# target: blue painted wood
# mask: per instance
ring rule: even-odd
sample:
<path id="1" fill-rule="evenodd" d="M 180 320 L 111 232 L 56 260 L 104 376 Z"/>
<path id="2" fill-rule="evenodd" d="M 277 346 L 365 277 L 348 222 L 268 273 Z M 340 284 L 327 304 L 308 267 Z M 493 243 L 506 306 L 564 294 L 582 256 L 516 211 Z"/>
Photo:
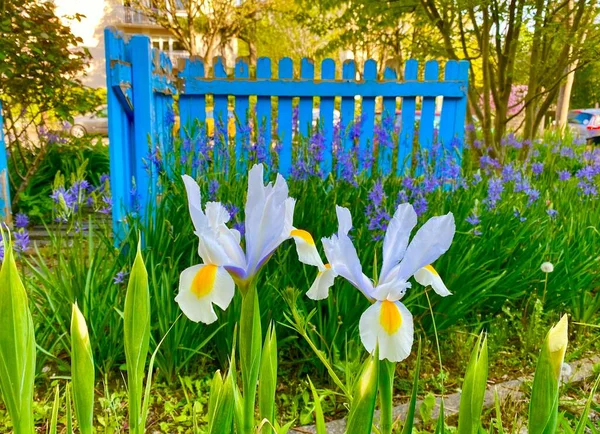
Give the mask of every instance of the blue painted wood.
<path id="1" fill-rule="evenodd" d="M 286 177 L 291 173 L 292 163 L 292 140 L 293 130 L 292 121 L 293 113 L 291 97 L 279 97 L 278 102 L 278 118 L 277 122 L 278 128 L 278 137 L 280 145 L 279 156 L 279 173 Z M 279 61 L 278 74 L 279 80 L 286 80 L 293 79 L 293 63 L 292 59 L 286 57 Z"/>
<path id="2" fill-rule="evenodd" d="M 436 105 L 436 97 L 423 97 L 421 112 L 421 117 L 419 129 L 419 139 L 420 151 L 423 163 L 430 162 L 433 156 L 432 151 L 435 138 L 434 135 L 434 124 Z M 424 76 L 425 81 L 437 82 L 439 76 L 439 63 L 435 60 L 426 61 Z M 417 175 L 422 174 L 423 165 L 418 163 L 417 170 Z"/>
<path id="3" fill-rule="evenodd" d="M 118 94 L 121 89 L 115 89 L 114 77 L 112 70 L 116 65 L 125 64 L 130 66 L 129 59 L 130 49 L 128 44 L 127 50 L 122 35 L 108 27 L 104 32 L 105 38 L 105 56 L 106 60 L 107 94 L 109 141 L 113 145 L 109 146 L 110 166 L 110 178 L 112 201 L 113 234 L 115 241 L 115 245 L 119 245 L 124 238 L 126 230 L 124 222 L 126 213 L 131 210 L 130 196 L 132 169 L 131 141 L 132 128 L 131 121 L 128 117 L 123 103 L 127 104 Z"/>
<path id="4" fill-rule="evenodd" d="M 323 129 L 324 143 L 324 152 L 322 165 L 321 169 L 325 177 L 331 173 L 333 165 L 333 141 L 335 125 L 334 110 L 335 98 L 326 96 L 320 98 L 320 121 Z M 321 81 L 331 81 L 335 80 L 335 61 L 329 58 L 322 61 L 321 70 Z M 337 123 L 341 120 L 337 119 Z"/>
<path id="5" fill-rule="evenodd" d="M 261 81 L 260 79 L 271 79 L 271 59 L 264 57 L 260 57 L 257 62 L 256 75 L 257 79 L 256 83 L 263 87 L 263 94 L 257 98 L 256 112 L 257 116 L 258 133 L 261 137 L 256 146 L 262 147 L 263 158 L 268 167 L 270 163 L 271 135 L 271 96 L 273 93 L 266 92 L 270 85 L 268 81 Z"/>
<path id="6" fill-rule="evenodd" d="M 342 96 L 341 105 L 341 127 L 343 128 L 342 135 L 342 144 L 343 152 L 347 153 L 351 151 L 353 147 L 353 140 L 351 137 L 350 132 L 355 122 L 355 101 L 354 96 L 361 93 L 359 92 L 352 92 L 350 95 Z M 342 72 L 342 82 L 349 86 L 356 80 L 356 66 L 354 60 L 346 60 L 343 65 Z"/>
<path id="7" fill-rule="evenodd" d="M 236 95 L 235 100 L 236 132 L 236 148 L 235 153 L 237 161 L 237 167 L 238 173 L 243 173 L 247 170 L 248 152 L 248 148 L 250 144 L 251 134 L 249 123 L 249 100 L 248 96 Z M 236 79 L 247 79 L 249 76 L 249 68 L 247 60 L 243 58 L 238 58 L 236 62 L 234 74 Z"/>
<path id="8" fill-rule="evenodd" d="M 415 130 L 415 121 L 416 99 L 414 95 L 408 96 L 402 98 L 401 113 L 401 128 L 399 142 L 397 162 L 397 175 L 399 176 L 411 174 L 411 163 Z M 405 63 L 404 79 L 407 84 L 415 84 L 418 77 L 418 61 L 411 59 Z"/>
<path id="9" fill-rule="evenodd" d="M 182 90 L 179 97 L 180 129 L 180 134 L 182 138 L 186 138 L 194 139 L 199 132 L 200 124 L 205 124 L 206 118 L 206 109 L 205 96 L 189 94 Z M 202 60 L 198 58 L 191 58 L 186 60 L 184 68 L 179 73 L 179 78 L 184 83 L 184 87 L 188 83 L 192 82 L 197 79 L 203 79 L 205 76 L 205 69 Z"/>
<path id="10" fill-rule="evenodd" d="M 215 170 L 220 172 L 227 169 L 226 167 L 229 153 L 228 146 L 227 130 L 228 124 L 228 95 L 214 95 L 214 107 L 213 111 L 214 123 L 214 152 Z M 214 59 L 213 66 L 214 77 L 217 79 L 227 78 L 227 74 L 225 68 L 224 58 L 220 56 Z"/>
<path id="11" fill-rule="evenodd" d="M 136 35 L 130 39 L 132 71 L 134 82 L 133 94 L 134 106 L 134 129 L 133 133 L 134 145 L 132 150 L 133 164 L 133 174 L 137 196 L 132 195 L 132 201 L 140 201 L 131 205 L 139 208 L 140 215 L 144 216 L 149 199 L 157 194 L 154 190 L 157 182 L 157 169 L 152 165 L 150 177 L 147 173 L 143 163 L 156 149 L 157 129 L 157 122 L 155 110 L 155 101 L 152 88 L 153 70 L 150 39 L 144 35 Z"/>
<path id="12" fill-rule="evenodd" d="M 371 166 L 374 161 L 373 148 L 373 138 L 375 114 L 375 97 L 369 96 L 362 97 L 361 112 L 361 127 L 359 141 L 359 165 L 360 171 L 365 171 L 369 176 L 371 173 Z M 377 78 L 377 65 L 374 60 L 370 59 L 365 62 L 363 77 L 365 86 L 376 82 Z"/>
<path id="13" fill-rule="evenodd" d="M 300 96 L 299 106 L 298 125 L 298 130 L 302 141 L 307 141 L 311 134 L 313 117 L 312 113 L 314 100 L 313 95 Z M 301 61 L 301 78 L 307 82 L 300 82 L 298 91 L 309 82 L 312 82 L 314 78 L 314 63 L 311 59 L 303 58 Z"/>
<path id="14" fill-rule="evenodd" d="M 4 131 L 3 108 L 2 102 L 0 99 L 0 217 L 6 224 L 10 224 L 12 215 L 11 204 L 10 186 L 9 181 L 6 149 L 6 145 L 4 137 Z"/>
<path id="15" fill-rule="evenodd" d="M 361 114 L 363 118 L 358 142 L 362 169 L 372 147 L 375 98 L 383 95 L 382 121 L 387 114 L 386 128 L 396 121 L 396 97 L 402 97 L 402 128 L 399 139 L 396 174 L 409 173 L 414 137 L 416 98 L 424 97 L 423 118 L 419 138 L 433 137 L 433 122 L 427 127 L 435 112 L 434 98 L 445 97 L 440 137 L 455 139 L 458 154 L 462 146 L 467 99 L 468 62 L 458 62 L 458 76 L 447 75 L 445 80 L 418 81 L 418 63 L 414 60 L 407 61 L 403 81 L 397 81 L 394 71 L 386 68 L 382 82 L 376 79 L 376 64 L 372 61 L 366 62 L 363 81 L 356 81 L 356 67 L 353 61 L 345 62 L 342 72 L 342 80 L 335 80 L 335 63 L 329 58 L 321 66 L 320 80 L 314 80 L 314 66 L 305 58 L 300 77 L 294 78 L 290 59 L 281 60 L 278 79 L 271 78 L 270 59 L 259 59 L 256 78 L 249 78 L 248 65 L 242 61 L 237 61 L 234 79 L 225 77 L 224 68 L 215 68 L 215 77 L 206 78 L 203 64 L 197 60 L 187 61 L 180 72 L 179 110 L 182 128 L 180 136 L 184 139 L 195 136 L 190 126 L 206 120 L 205 96 L 212 93 L 215 98 L 214 117 L 218 120 L 220 113 L 224 122 L 218 130 L 228 129 L 228 97 L 235 97 L 237 172 L 245 172 L 247 163 L 248 123 L 249 96 L 257 96 L 256 119 L 251 128 L 260 135 L 261 155 L 267 164 L 272 142 L 271 137 L 272 97 L 278 97 L 277 131 L 281 144 L 279 159 L 281 172 L 289 176 L 293 157 L 292 98 L 301 97 L 301 131 L 310 135 L 314 97 L 320 98 L 319 113 L 324 135 L 325 149 L 321 170 L 326 174 L 331 170 L 335 98 L 341 97 L 341 124 L 350 130 L 355 119 L 355 95 L 362 97 Z M 140 160 L 148 151 L 148 138 L 166 150 L 163 159 L 171 158 L 172 129 L 161 122 L 172 107 L 172 95 L 175 91 L 171 77 L 171 66 L 164 52 L 151 57 L 145 38 L 142 51 L 120 33 L 106 30 L 107 77 L 109 108 L 109 130 L 111 161 L 111 180 L 113 189 L 115 233 L 118 240 L 125 211 L 131 211 L 133 205 L 130 201 L 131 180 L 134 176 L 139 184 L 145 174 L 147 185 L 152 186 L 154 178 L 142 172 Z M 382 147 L 379 151 L 379 166 L 383 174 L 390 173 L 394 152 Z M 348 150 L 353 149 L 353 138 L 346 134 L 341 146 Z M 144 141 L 139 139 L 145 129 Z"/>
<path id="16" fill-rule="evenodd" d="M 381 118 L 378 120 L 381 122 L 381 126 L 386 128 L 386 133 L 389 134 L 391 140 L 392 131 L 387 131 L 395 126 L 396 112 L 396 97 L 383 97 Z M 390 175 L 392 169 L 393 151 L 388 145 L 379 143 L 377 148 L 379 169 L 383 176 Z M 397 81 L 397 76 L 396 71 L 388 65 L 384 70 L 383 77 L 384 81 Z"/>
<path id="17" fill-rule="evenodd" d="M 439 137 L 443 152 L 445 156 L 453 153 L 452 147 L 455 136 L 456 111 L 458 102 L 457 98 L 443 97 L 442 109 L 441 113 Z M 458 77 L 458 62 L 454 60 L 451 60 L 445 63 L 444 78 L 446 80 L 456 80 Z"/>
<path id="18" fill-rule="evenodd" d="M 368 84 L 354 81 L 355 77 L 353 76 L 345 80 L 339 81 L 323 81 L 307 82 L 300 79 L 286 82 L 275 80 L 196 80 L 185 85 L 185 93 L 192 94 L 250 95 L 265 96 L 313 97 L 335 96 L 352 97 L 359 95 L 364 97 L 393 96 L 399 97 L 424 96 L 433 97 L 443 95 L 458 97 L 464 96 L 464 84 L 457 82 L 444 82 L 428 83 L 415 81 L 410 83 L 402 82 L 375 82 Z M 347 60 L 345 64 L 354 64 L 354 60 Z"/>
<path id="19" fill-rule="evenodd" d="M 464 144 L 465 122 L 467 112 L 468 98 L 468 87 L 470 63 L 464 60 L 458 61 L 458 81 L 462 84 L 463 96 L 460 98 L 456 107 L 454 128 L 456 140 L 455 145 L 456 148 L 455 153 L 455 157 L 458 165 L 462 166 L 462 157 Z"/>

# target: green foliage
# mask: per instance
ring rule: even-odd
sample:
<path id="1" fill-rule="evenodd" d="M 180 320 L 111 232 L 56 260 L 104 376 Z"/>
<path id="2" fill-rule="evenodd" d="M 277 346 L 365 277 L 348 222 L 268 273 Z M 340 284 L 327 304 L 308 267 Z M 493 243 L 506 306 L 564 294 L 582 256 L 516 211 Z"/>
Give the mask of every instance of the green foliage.
<path id="1" fill-rule="evenodd" d="M 144 423 L 145 417 L 142 409 L 143 381 L 149 347 L 151 319 L 150 296 L 148 286 L 148 276 L 141 252 L 141 241 L 139 241 L 137 251 L 136 258 L 133 265 L 126 294 L 124 312 L 124 345 L 127 364 L 129 399 L 129 422 L 131 433 L 143 433 L 145 429 Z"/>
<path id="2" fill-rule="evenodd" d="M 259 403 L 259 412 L 260 420 L 266 419 L 272 423 L 275 423 L 275 396 L 277 385 L 277 368 L 278 364 L 277 339 L 274 324 L 270 323 L 268 328 L 263 347 L 259 378 L 259 387 L 258 391 Z M 264 427 L 263 432 L 267 433 L 268 428 Z"/>
<path id="3" fill-rule="evenodd" d="M 369 356 L 365 362 L 360 376 L 355 384 L 347 424 L 347 433 L 370 434 L 372 431 L 374 412 L 376 406 L 380 366 L 378 358 L 378 351 L 376 350 L 374 355 Z"/>
<path id="4" fill-rule="evenodd" d="M 34 430 L 34 423 L 32 410 L 36 351 L 33 320 L 28 305 L 28 298 L 17 269 L 11 244 L 2 229 L 1 234 L 5 250 L 5 255 L 0 272 L 0 338 L 0 386 L 3 398 L 12 420 L 15 434 L 32 434 Z"/>
<path id="5" fill-rule="evenodd" d="M 71 374 L 73 386 L 73 395 L 76 414 L 80 432 L 83 434 L 92 434 L 93 426 L 93 417 L 95 372 L 94 363 L 87 325 L 83 316 L 76 303 L 74 303 L 72 309 L 71 332 Z"/>
<path id="6" fill-rule="evenodd" d="M 482 332 L 479 336 L 473 349 L 469 362 L 467 366 L 462 389 L 460 404 L 458 424 L 458 434 L 478 434 L 481 424 L 481 416 L 487 383 L 488 373 L 488 369 L 487 336 Z"/>

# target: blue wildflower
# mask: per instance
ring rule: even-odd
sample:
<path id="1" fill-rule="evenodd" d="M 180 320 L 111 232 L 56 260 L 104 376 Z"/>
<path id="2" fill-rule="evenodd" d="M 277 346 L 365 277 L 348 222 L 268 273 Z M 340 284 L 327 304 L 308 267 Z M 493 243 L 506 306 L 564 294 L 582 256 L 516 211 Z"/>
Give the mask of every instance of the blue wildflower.
<path id="1" fill-rule="evenodd" d="M 119 284 L 123 283 L 125 278 L 129 273 L 122 271 L 120 271 L 114 276 L 113 280 L 113 284 Z"/>
<path id="2" fill-rule="evenodd" d="M 29 220 L 28 216 L 22 213 L 17 213 L 15 217 L 15 227 L 18 228 L 25 228 L 29 225 Z"/>

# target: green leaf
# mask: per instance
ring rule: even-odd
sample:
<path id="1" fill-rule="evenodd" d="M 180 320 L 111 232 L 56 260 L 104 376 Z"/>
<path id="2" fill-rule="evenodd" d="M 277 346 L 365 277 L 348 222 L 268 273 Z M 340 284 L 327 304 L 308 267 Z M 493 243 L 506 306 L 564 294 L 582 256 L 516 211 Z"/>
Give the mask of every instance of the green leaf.
<path id="1" fill-rule="evenodd" d="M 444 401 L 443 396 L 440 401 L 440 407 L 439 414 L 435 431 L 435 434 L 444 434 L 445 432 L 445 416 L 444 405 Z"/>
<path id="2" fill-rule="evenodd" d="M 220 388 L 214 411 L 211 420 L 209 420 L 209 434 L 219 434 L 227 432 L 232 432 L 233 424 L 233 419 L 235 408 L 235 398 L 233 376 L 231 365 L 229 371 Z"/>
<path id="3" fill-rule="evenodd" d="M 502 415 L 500 405 L 500 401 L 496 388 L 494 390 L 494 401 L 496 418 L 495 425 L 498 434 L 504 434 L 504 432 L 502 420 Z"/>
<path id="4" fill-rule="evenodd" d="M 268 329 L 263 348 L 261 362 L 258 393 L 259 401 L 259 415 L 261 420 L 266 419 L 273 423 L 275 422 L 275 393 L 277 385 L 277 341 L 275 329 L 272 322 Z M 265 426 L 262 431 L 265 434 L 271 431 Z"/>
<path id="5" fill-rule="evenodd" d="M 75 302 L 72 306 L 71 335 L 71 352 L 72 360 L 71 373 L 73 388 L 73 396 L 76 416 L 81 434 L 91 434 L 93 430 L 93 415 L 95 375 L 93 358 L 86 321 Z"/>
<path id="6" fill-rule="evenodd" d="M 370 434 L 372 430 L 373 420 L 377 397 L 379 371 L 378 350 L 376 350 L 375 355 L 369 357 L 365 363 L 361 374 L 355 385 L 350 411 L 348 418 L 347 432 L 354 434 Z"/>
<path id="7" fill-rule="evenodd" d="M 380 430 L 381 434 L 391 434 L 393 423 L 393 416 L 392 412 L 393 408 L 393 387 L 396 364 L 387 360 L 381 360 L 379 363 L 379 390 L 380 412 Z"/>
<path id="8" fill-rule="evenodd" d="M 413 380 L 413 384 L 411 396 L 407 413 L 404 425 L 402 430 L 402 434 L 411 434 L 413 429 L 415 412 L 419 385 L 419 381 L 421 361 L 421 354 L 422 342 L 419 338 L 419 343 L 418 347 L 417 358 Z"/>
<path id="9" fill-rule="evenodd" d="M 553 434 L 556 430 L 558 419 L 559 386 L 560 372 L 568 342 L 568 320 L 565 314 L 560 321 L 549 331 L 543 343 L 541 353 L 537 365 L 533 381 L 529 411 L 529 434 Z"/>
<path id="10" fill-rule="evenodd" d="M 33 408 L 33 400 L 36 348 L 33 322 L 29 308 L 27 295 L 19 275 L 9 237 L 5 238 L 2 230 L 2 237 L 4 238 L 5 254 L 0 273 L 0 388 L 13 425 L 15 434 L 30 434 L 34 431 Z"/>
<path id="11" fill-rule="evenodd" d="M 254 430 L 254 419 L 256 394 L 261 358 L 261 346 L 262 342 L 261 333 L 260 313 L 256 286 L 252 283 L 245 293 L 242 298 L 242 306 L 240 322 L 240 366 L 242 378 L 244 404 L 242 433 L 248 433 Z"/>
<path id="12" fill-rule="evenodd" d="M 597 389 L 598 389 L 600 382 L 600 374 L 596 379 L 596 380 L 591 390 L 586 403 L 584 410 L 581 415 L 575 430 L 575 434 L 584 434 L 586 426 L 589 421 L 588 417 L 591 407 L 591 406 L 594 401 L 594 397 Z"/>
<path id="13" fill-rule="evenodd" d="M 55 395 L 53 404 L 49 430 L 49 434 L 57 434 L 58 411 L 60 404 L 60 396 L 59 385 L 57 384 L 55 388 Z"/>
<path id="14" fill-rule="evenodd" d="M 319 395 L 309 376 L 308 378 L 309 384 L 312 392 L 314 403 L 315 422 L 316 430 L 316 434 L 327 434 L 324 415 L 321 404 Z"/>
<path id="15" fill-rule="evenodd" d="M 129 417 L 130 431 L 134 434 L 144 433 L 142 405 L 144 371 L 149 349 L 150 329 L 150 300 L 148 284 L 148 276 L 141 253 L 141 247 L 138 241 L 137 254 L 132 267 L 125 300 L 124 315 L 124 340 L 128 379 L 129 407 Z"/>
<path id="16" fill-rule="evenodd" d="M 487 335 L 486 337 L 483 332 L 479 336 L 475 346 L 472 351 L 471 356 L 466 371 L 462 389 L 459 411 L 458 430 L 458 434 L 478 434 L 481 423 L 481 416 L 487 383 L 488 371 Z"/>

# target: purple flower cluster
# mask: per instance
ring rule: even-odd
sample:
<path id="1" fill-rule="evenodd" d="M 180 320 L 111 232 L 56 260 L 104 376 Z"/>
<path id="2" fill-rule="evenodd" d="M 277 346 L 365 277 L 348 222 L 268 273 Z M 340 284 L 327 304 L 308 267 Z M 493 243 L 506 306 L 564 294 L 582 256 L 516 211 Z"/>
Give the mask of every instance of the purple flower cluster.
<path id="1" fill-rule="evenodd" d="M 495 209 L 498 203 L 501 199 L 502 194 L 504 190 L 504 186 L 501 179 L 495 178 L 490 178 L 488 181 L 488 196 L 484 201 L 487 205 L 490 210 Z"/>
<path id="2" fill-rule="evenodd" d="M 373 240 L 378 240 L 383 239 L 388 224 L 391 217 L 386 210 L 385 203 L 386 196 L 381 182 L 379 179 L 374 185 L 368 195 L 369 203 L 365 210 L 369 222 L 368 226 L 369 230 L 373 232 Z"/>

